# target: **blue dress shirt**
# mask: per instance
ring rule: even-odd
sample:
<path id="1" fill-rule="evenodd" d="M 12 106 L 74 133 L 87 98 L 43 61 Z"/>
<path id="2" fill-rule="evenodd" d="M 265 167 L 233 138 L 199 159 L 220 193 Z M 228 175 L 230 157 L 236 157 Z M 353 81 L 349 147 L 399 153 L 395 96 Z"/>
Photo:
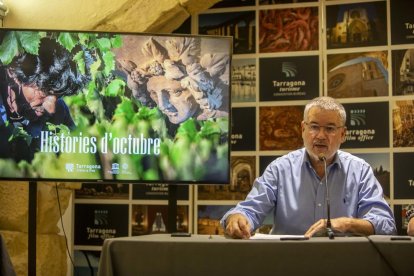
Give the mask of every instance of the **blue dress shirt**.
<path id="1" fill-rule="evenodd" d="M 230 214 L 241 213 L 247 217 L 253 230 L 259 228 L 267 216 L 272 212 L 274 221 L 271 234 L 288 234 L 303 235 L 318 219 L 327 219 L 325 178 L 321 179 L 312 167 L 306 149 L 302 148 L 274 160 L 266 169 L 262 176 L 256 179 L 250 192 L 244 201 L 238 203 L 236 207 L 228 211 L 221 220 L 223 227 L 227 218 Z M 368 163 L 361 159 L 348 153 L 338 150 L 333 163 L 327 167 L 328 183 L 330 198 L 330 210 L 331 218 L 344 217 L 350 217 L 364 219 L 372 223 L 377 235 L 386 234 L 391 235 L 397 233 L 393 214 L 389 206 L 383 197 L 382 187 L 375 177 L 372 169 Z"/>

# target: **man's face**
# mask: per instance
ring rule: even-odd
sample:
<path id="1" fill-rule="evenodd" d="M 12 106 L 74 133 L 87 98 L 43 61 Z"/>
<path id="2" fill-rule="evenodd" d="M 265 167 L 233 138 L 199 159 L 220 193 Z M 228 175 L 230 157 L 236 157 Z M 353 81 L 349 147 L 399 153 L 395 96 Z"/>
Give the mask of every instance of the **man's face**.
<path id="1" fill-rule="evenodd" d="M 30 106 L 31 109 L 37 117 L 43 116 L 45 112 L 52 114 L 55 112 L 55 108 L 57 99 L 57 96 L 47 95 L 43 92 L 35 87 L 22 85 L 22 92 L 25 99 Z M 18 109 L 20 113 L 20 109 L 18 105 Z"/>
<path id="2" fill-rule="evenodd" d="M 20 94 L 12 89 L 9 89 L 9 95 L 7 99 L 8 104 L 10 107 L 12 112 L 17 112 L 21 116 L 30 121 L 35 121 L 37 120 L 46 113 L 51 114 L 55 113 L 57 97 L 52 95 L 46 96 L 45 93 L 36 88 L 32 86 L 21 85 L 21 94 Z"/>
<path id="3" fill-rule="evenodd" d="M 302 121 L 301 125 L 302 131 L 302 136 L 305 147 L 311 159 L 315 161 L 319 160 L 319 155 L 323 154 L 326 158 L 328 162 L 331 162 L 336 152 L 345 140 L 345 136 L 346 128 L 343 126 L 338 112 L 329 110 L 324 110 L 317 107 L 314 107 L 309 110 L 307 121 Z"/>

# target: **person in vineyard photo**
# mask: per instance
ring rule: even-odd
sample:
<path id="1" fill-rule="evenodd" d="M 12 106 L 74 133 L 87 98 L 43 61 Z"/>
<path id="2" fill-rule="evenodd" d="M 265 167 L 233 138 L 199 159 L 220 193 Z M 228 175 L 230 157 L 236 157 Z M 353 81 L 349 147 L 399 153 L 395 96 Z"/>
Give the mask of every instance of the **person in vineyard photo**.
<path id="1" fill-rule="evenodd" d="M 31 161 L 34 157 L 34 153 L 38 150 L 40 141 L 39 137 L 42 130 L 46 130 L 48 122 L 55 125 L 65 125 L 69 130 L 74 129 L 75 125 L 67 105 L 63 100 L 64 96 L 73 95 L 80 92 L 90 80 L 88 65 L 84 74 L 79 72 L 73 59 L 73 55 L 53 39 L 45 37 L 40 40 L 38 54 L 34 54 L 26 52 L 18 53 L 9 64 L 2 64 L 0 71 L 0 150 L 0 158 L 10 158 L 18 162 L 22 160 Z M 2 39 L 2 43 L 7 39 Z"/>

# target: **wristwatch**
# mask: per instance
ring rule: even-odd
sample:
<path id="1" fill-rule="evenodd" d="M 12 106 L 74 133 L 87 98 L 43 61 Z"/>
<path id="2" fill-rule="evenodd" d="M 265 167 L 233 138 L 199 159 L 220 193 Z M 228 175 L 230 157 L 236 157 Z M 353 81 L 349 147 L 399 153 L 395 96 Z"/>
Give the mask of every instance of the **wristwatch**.
<path id="1" fill-rule="evenodd" d="M 406 218 L 408 222 L 414 217 L 414 209 L 410 209 L 406 211 Z"/>

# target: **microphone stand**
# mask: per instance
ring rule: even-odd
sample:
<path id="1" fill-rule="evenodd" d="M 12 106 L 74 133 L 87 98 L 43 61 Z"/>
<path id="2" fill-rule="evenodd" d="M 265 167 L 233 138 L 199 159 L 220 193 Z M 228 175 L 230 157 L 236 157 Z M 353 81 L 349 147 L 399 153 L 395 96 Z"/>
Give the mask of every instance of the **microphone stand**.
<path id="1" fill-rule="evenodd" d="M 329 239 L 334 239 L 334 232 L 332 229 L 330 214 L 330 196 L 328 183 L 327 178 L 328 178 L 327 171 L 327 167 L 326 158 L 324 155 L 320 155 L 319 158 L 319 160 L 324 162 L 324 170 L 325 178 L 326 196 L 327 216 L 326 228 Z"/>

